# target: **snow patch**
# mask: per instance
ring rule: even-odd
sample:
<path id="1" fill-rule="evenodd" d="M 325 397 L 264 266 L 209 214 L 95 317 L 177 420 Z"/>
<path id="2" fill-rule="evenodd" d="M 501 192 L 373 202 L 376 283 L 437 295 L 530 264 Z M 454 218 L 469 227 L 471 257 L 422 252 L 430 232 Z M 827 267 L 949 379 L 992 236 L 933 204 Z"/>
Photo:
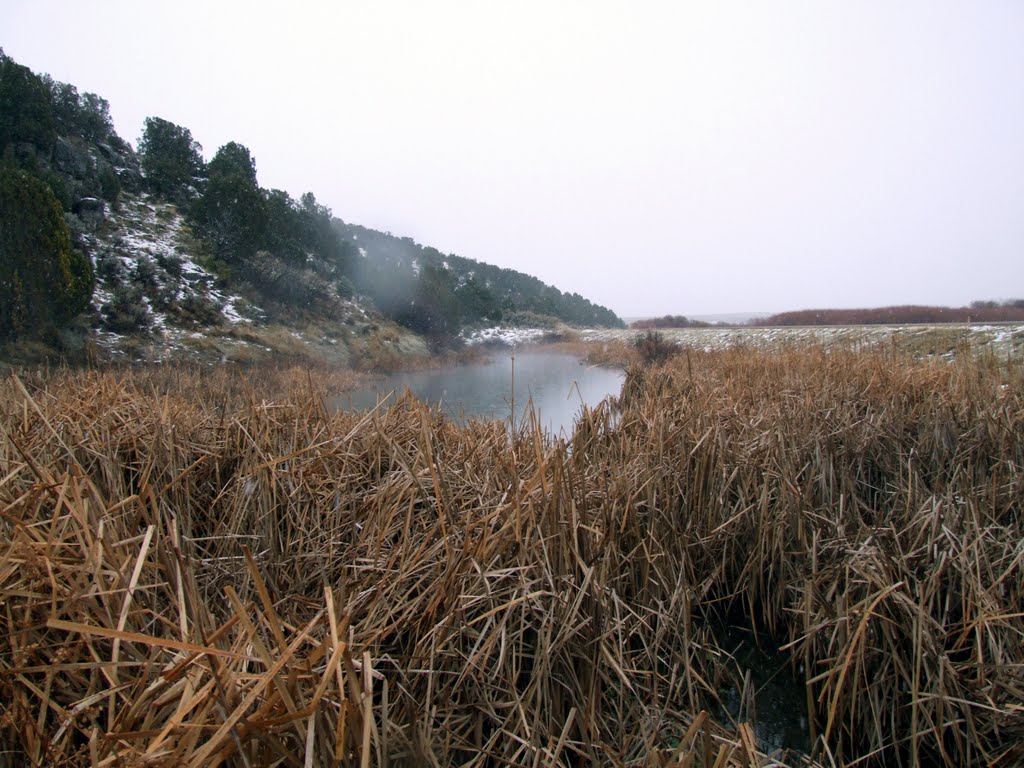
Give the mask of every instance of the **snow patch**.
<path id="1" fill-rule="evenodd" d="M 175 302 L 194 297 L 204 297 L 220 315 L 222 324 L 233 326 L 251 321 L 264 315 L 258 307 L 252 307 L 239 295 L 213 288 L 217 280 L 216 276 L 197 263 L 188 253 L 191 236 L 183 217 L 174 206 L 155 202 L 148 194 L 133 198 L 125 197 L 118 209 L 109 213 L 110 234 L 104 237 L 87 236 L 92 252 L 104 251 L 106 258 L 116 262 L 125 281 L 141 262 L 149 262 L 155 282 Z M 155 307 L 148 296 L 142 299 L 151 313 L 153 330 L 163 335 L 180 321 L 174 313 Z M 100 280 L 94 292 L 94 305 L 97 309 L 112 300 L 115 290 Z M 109 339 L 115 343 L 120 339 Z"/>
<path id="2" fill-rule="evenodd" d="M 538 341 L 544 337 L 549 331 L 539 328 L 522 328 L 495 327 L 476 330 L 464 338 L 467 345 L 492 345 L 496 344 L 510 346 L 522 345 Z"/>

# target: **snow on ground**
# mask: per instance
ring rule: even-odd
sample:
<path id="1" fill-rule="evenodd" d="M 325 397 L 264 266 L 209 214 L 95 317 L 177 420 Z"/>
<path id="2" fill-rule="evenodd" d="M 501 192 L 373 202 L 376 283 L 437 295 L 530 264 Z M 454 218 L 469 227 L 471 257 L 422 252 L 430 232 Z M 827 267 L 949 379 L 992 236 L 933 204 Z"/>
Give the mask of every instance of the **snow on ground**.
<path id="1" fill-rule="evenodd" d="M 901 347 L 914 349 L 923 354 L 935 354 L 952 357 L 958 344 L 965 341 L 976 347 L 984 347 L 1002 355 L 1024 347 L 1024 324 L 1001 324 L 994 325 L 834 326 L 798 327 L 758 327 L 754 326 L 659 329 L 658 333 L 682 347 L 715 351 L 738 346 L 765 349 L 796 344 L 848 345 L 853 347 L 898 341 Z M 500 344 L 508 346 L 527 344 L 540 341 L 552 331 L 538 328 L 518 328 L 494 327 L 474 331 L 463 337 L 468 345 Z M 582 341 L 606 342 L 610 341 L 629 342 L 647 331 L 597 328 L 578 331 Z"/>
<path id="2" fill-rule="evenodd" d="M 465 337 L 466 344 L 471 346 L 476 345 L 493 345 L 497 344 L 509 346 L 514 346 L 526 344 L 538 341 L 550 332 L 539 328 L 513 328 L 495 327 L 475 331 Z"/>
<path id="3" fill-rule="evenodd" d="M 827 346 L 836 344 L 869 345 L 898 340 L 901 346 L 912 346 L 916 343 L 941 347 L 945 342 L 950 347 L 944 354 L 949 354 L 959 341 L 965 341 L 976 347 L 985 346 L 1000 354 L 1005 354 L 1015 347 L 1024 346 L 1024 324 L 997 325 L 826 326 L 804 327 L 727 327 L 658 329 L 659 333 L 680 346 L 710 351 L 739 346 L 759 348 L 771 348 L 789 344 L 819 343 Z M 630 341 L 647 331 L 615 329 L 587 329 L 580 332 L 584 341 Z"/>
<path id="4" fill-rule="evenodd" d="M 211 324 L 230 327 L 262 318 L 263 313 L 240 296 L 215 287 L 217 277 L 197 263 L 189 252 L 193 239 L 184 219 L 174 206 L 158 202 L 147 194 L 136 196 L 124 195 L 117 210 L 109 211 L 106 223 L 99 233 L 84 235 L 97 264 L 104 261 L 104 269 L 99 269 L 92 302 L 99 316 L 103 307 L 111 303 L 120 287 L 130 287 L 133 283 L 146 291 L 139 301 L 147 309 L 154 353 L 159 357 L 158 346 L 166 355 L 185 347 L 186 339 L 195 338 L 195 332 L 181 327 L 183 320 L 180 314 L 180 304 L 185 301 L 199 302 L 220 317 Z M 120 353 L 127 337 L 101 325 L 96 334 L 97 344 L 113 353 Z M 152 299 L 154 291 L 162 294 L 159 302 Z M 137 277 L 141 271 L 146 273 L 148 282 Z"/>

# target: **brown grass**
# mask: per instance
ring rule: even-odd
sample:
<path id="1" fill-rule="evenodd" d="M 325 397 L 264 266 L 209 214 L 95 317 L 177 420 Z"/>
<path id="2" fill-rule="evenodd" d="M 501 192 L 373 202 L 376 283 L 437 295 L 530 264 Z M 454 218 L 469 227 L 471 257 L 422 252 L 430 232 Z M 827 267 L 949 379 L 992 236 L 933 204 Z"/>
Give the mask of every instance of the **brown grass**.
<path id="1" fill-rule="evenodd" d="M 814 350 L 736 351 L 679 356 L 666 368 L 629 373 L 618 414 L 608 404 L 586 411 L 568 442 L 549 441 L 530 423 L 510 438 L 502 425 L 474 423 L 461 430 L 412 400 L 369 414 L 327 413 L 322 404 L 339 382 L 302 371 L 71 373 L 4 381 L 0 390 L 0 613 L 0 731 L 10 764 L 177 765 L 764 765 L 748 723 L 726 732 L 708 717 L 731 666 L 711 628 L 724 621 L 742 624 L 805 668 L 817 760 L 822 764 L 1016 764 L 1024 759 L 1024 520 L 1024 375 L 1019 364 L 964 357 L 948 364 L 917 362 L 892 353 Z"/>
<path id="2" fill-rule="evenodd" d="M 544 350 L 577 356 L 591 365 L 605 366 L 625 369 L 632 365 L 640 363 L 640 355 L 635 346 L 626 339 L 621 339 L 602 341 L 585 341 L 576 339 L 538 345 L 537 347 Z"/>

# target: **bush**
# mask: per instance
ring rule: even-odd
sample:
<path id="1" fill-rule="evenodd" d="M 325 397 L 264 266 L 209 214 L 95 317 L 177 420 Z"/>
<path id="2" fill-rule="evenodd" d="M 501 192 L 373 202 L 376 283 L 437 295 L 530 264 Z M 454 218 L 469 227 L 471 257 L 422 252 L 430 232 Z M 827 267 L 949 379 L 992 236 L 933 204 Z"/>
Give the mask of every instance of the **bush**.
<path id="1" fill-rule="evenodd" d="M 259 290 L 266 298 L 284 305 L 324 308 L 331 300 L 329 283 L 310 269 L 293 267 L 265 251 L 261 251 L 241 265 L 236 266 L 238 276 Z"/>
<path id="2" fill-rule="evenodd" d="M 132 270 L 132 281 L 143 289 L 147 294 L 154 290 L 158 287 L 158 280 L 156 266 L 152 260 L 145 256 L 139 256 Z"/>
<path id="3" fill-rule="evenodd" d="M 109 285 L 117 285 L 123 280 L 125 271 L 124 266 L 120 258 L 113 251 L 105 249 L 96 256 L 95 265 L 95 269 L 97 277 Z"/>
<path id="4" fill-rule="evenodd" d="M 342 276 L 336 280 L 335 284 L 338 296 L 344 299 L 350 299 L 355 296 L 356 290 L 351 281 L 348 277 Z"/>
<path id="5" fill-rule="evenodd" d="M 121 191 L 121 183 L 114 168 L 109 164 L 104 164 L 100 169 L 98 178 L 102 197 L 111 204 L 112 208 L 116 209 Z"/>
<path id="6" fill-rule="evenodd" d="M 553 330 L 560 325 L 560 320 L 556 317 L 549 315 L 540 314 L 527 310 L 506 312 L 503 316 L 503 321 L 510 326 L 517 327 L 539 328 Z"/>
<path id="7" fill-rule="evenodd" d="M 639 352 L 642 363 L 646 365 L 657 365 L 663 363 L 679 352 L 675 343 L 667 339 L 660 332 L 649 330 L 644 334 L 636 337 L 632 343 L 633 348 Z"/>
<path id="8" fill-rule="evenodd" d="M 191 323 L 196 326 L 205 327 L 217 324 L 224 319 L 220 308 L 206 292 L 189 293 L 178 302 L 179 316 L 181 320 Z"/>
<path id="9" fill-rule="evenodd" d="M 148 329 L 152 320 L 150 311 L 145 302 L 143 292 L 139 286 L 130 284 L 117 286 L 114 292 L 111 301 L 103 305 L 101 310 L 106 328 L 111 331 L 118 333 L 127 333 L 136 332 Z"/>
<path id="10" fill-rule="evenodd" d="M 156 263 L 174 280 L 180 281 L 184 273 L 184 266 L 182 257 L 175 253 L 159 252 L 155 254 Z"/>
<path id="11" fill-rule="evenodd" d="M 35 336 L 62 326 L 88 307 L 91 299 L 94 281 L 90 259 L 72 248 L 70 232 L 60 205 L 50 188 L 42 181 L 22 171 L 9 168 L 0 170 L 0 337 Z"/>

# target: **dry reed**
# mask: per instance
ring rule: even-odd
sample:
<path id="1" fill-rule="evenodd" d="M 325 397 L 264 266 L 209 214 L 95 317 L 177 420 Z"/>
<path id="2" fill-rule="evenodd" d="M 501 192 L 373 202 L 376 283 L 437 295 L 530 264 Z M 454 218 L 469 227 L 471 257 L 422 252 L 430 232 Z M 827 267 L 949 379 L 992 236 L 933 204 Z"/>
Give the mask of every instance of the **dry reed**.
<path id="1" fill-rule="evenodd" d="M 1024 377 L 1018 364 L 963 358 L 948 364 L 916 362 L 891 353 L 812 349 L 771 353 L 738 350 L 680 356 L 663 369 L 630 371 L 619 406 L 586 409 L 569 441 L 548 440 L 532 422 L 509 435 L 501 424 L 450 425 L 440 413 L 409 399 L 367 414 L 329 413 L 322 404 L 337 381 L 299 371 L 250 378 L 227 371 L 57 372 L 41 379 L 9 377 L 0 388 L 0 614 L 0 730 L 11 765 L 764 765 L 748 722 L 726 731 L 709 718 L 731 665 L 712 627 L 739 622 L 801 667 L 812 719 L 813 759 L 823 764 L 1012 764 L 1024 761 L 1024 522 Z"/>

